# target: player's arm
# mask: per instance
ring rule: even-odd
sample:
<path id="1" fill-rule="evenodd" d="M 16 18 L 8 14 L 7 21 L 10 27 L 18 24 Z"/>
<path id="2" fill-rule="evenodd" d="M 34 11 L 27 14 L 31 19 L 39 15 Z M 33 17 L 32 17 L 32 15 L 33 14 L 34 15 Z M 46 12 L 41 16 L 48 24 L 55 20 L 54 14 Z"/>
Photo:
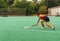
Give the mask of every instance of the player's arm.
<path id="1" fill-rule="evenodd" d="M 37 23 L 36 21 L 36 26 L 37 26 L 40 20 L 40 19 L 39 17 Z"/>

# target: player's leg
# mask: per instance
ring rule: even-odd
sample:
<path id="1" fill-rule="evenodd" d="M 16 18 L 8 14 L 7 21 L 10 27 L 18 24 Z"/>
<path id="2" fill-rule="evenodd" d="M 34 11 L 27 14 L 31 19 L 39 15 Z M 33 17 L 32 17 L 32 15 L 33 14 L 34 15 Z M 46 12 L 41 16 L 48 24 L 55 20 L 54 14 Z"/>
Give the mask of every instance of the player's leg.
<path id="1" fill-rule="evenodd" d="M 44 26 L 44 21 L 41 21 L 42 29 L 46 28 Z"/>
<path id="2" fill-rule="evenodd" d="M 53 30 L 55 30 L 54 26 L 53 26 L 48 22 L 46 22 L 46 25 Z"/>

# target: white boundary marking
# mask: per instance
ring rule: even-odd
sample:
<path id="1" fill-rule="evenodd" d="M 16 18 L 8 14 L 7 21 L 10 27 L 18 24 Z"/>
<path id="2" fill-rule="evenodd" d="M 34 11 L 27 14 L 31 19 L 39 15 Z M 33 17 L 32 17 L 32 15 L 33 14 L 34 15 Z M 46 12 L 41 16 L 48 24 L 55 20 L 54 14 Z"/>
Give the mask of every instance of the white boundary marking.
<path id="1" fill-rule="evenodd" d="M 37 31 L 44 32 L 49 32 L 56 33 L 60 33 L 60 31 L 54 30 L 41 30 L 29 29 L 0 29 L 0 31 L 9 30 L 13 30 L 11 31 L 15 30 L 19 30 L 30 31 L 34 31 L 39 32 Z"/>

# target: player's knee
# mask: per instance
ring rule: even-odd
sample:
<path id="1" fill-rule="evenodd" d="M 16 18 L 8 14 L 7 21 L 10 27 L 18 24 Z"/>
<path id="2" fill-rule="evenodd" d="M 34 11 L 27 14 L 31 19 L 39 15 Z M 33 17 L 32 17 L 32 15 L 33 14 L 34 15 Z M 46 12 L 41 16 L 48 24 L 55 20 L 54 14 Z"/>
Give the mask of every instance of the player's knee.
<path id="1" fill-rule="evenodd" d="M 45 21 L 41 21 L 42 25 L 44 22 Z"/>
<path id="2" fill-rule="evenodd" d="M 49 26 L 49 24 L 45 24 L 48 26 Z"/>

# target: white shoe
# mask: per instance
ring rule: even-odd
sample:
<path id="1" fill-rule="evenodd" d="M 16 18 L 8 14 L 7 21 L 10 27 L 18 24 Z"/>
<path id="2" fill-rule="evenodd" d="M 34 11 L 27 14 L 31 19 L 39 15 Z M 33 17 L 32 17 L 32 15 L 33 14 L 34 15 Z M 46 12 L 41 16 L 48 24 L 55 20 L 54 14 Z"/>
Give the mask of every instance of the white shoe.
<path id="1" fill-rule="evenodd" d="M 55 27 L 52 26 L 52 30 L 55 30 Z"/>
<path id="2" fill-rule="evenodd" d="M 46 28 L 42 27 L 42 31 L 43 30 Z"/>

